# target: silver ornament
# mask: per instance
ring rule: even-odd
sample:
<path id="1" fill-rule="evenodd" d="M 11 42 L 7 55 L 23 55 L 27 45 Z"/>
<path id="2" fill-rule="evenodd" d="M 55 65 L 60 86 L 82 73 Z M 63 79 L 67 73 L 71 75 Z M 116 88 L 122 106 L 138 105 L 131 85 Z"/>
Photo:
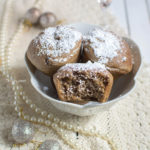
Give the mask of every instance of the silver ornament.
<path id="1" fill-rule="evenodd" d="M 12 129 L 12 134 L 13 138 L 16 142 L 17 143 L 21 144 L 26 143 L 27 143 L 33 138 L 34 132 L 34 128 L 32 124 L 26 121 L 22 120 L 18 119 L 20 120 L 15 121 L 13 126 Z"/>
<path id="2" fill-rule="evenodd" d="M 55 26 L 57 21 L 57 19 L 55 15 L 56 14 L 54 14 L 50 12 L 45 12 L 47 13 L 44 13 L 40 16 L 39 21 L 39 23 L 42 28 L 46 28 L 51 26 Z"/>
<path id="3" fill-rule="evenodd" d="M 112 0 L 98 0 L 98 4 L 99 3 L 101 7 L 107 7 L 111 4 Z"/>
<path id="4" fill-rule="evenodd" d="M 26 23 L 31 24 L 37 24 L 38 22 L 38 20 L 41 14 L 41 11 L 37 8 L 34 7 L 30 9 L 26 12 L 25 17 L 25 19 Z"/>
<path id="5" fill-rule="evenodd" d="M 55 140 L 47 140 L 41 144 L 39 148 L 39 150 L 62 150 L 62 149 L 59 143 Z"/>

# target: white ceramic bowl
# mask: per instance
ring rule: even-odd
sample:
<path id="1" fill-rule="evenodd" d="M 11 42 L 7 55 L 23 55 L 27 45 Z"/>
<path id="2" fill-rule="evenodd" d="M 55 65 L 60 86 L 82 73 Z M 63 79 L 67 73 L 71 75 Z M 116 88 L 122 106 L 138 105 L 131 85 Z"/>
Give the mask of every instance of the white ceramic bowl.
<path id="1" fill-rule="evenodd" d="M 136 80 L 136 76 L 141 65 L 141 60 L 142 62 L 140 51 L 137 45 L 130 39 L 124 37 L 124 38 L 127 42 L 132 50 L 132 54 L 134 59 L 134 63 L 132 72 L 119 78 L 119 79 L 115 81 L 112 90 L 108 101 L 104 103 L 92 102 L 92 101 L 87 103 L 83 105 L 77 104 L 61 101 L 58 99 L 56 91 L 51 82 L 51 81 L 50 77 L 37 70 L 30 62 L 26 56 L 25 54 L 25 58 L 26 66 L 31 78 L 31 83 L 36 90 L 44 97 L 48 99 L 52 105 L 53 105 L 58 109 L 65 112 L 80 116 L 87 116 L 95 114 L 98 112 L 107 110 L 113 105 L 120 100 L 125 100 L 124 97 L 128 95 L 132 90 L 135 86 Z M 76 23 L 78 24 L 74 24 L 70 25 L 72 26 L 83 34 L 87 34 L 88 31 L 94 28 L 99 26 L 82 23 Z"/>

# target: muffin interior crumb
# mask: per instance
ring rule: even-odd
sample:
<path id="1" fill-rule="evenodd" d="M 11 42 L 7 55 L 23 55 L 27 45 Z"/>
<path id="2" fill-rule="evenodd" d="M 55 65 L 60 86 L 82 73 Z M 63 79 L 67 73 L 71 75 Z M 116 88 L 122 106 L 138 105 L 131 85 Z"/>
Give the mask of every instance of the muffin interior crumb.
<path id="1" fill-rule="evenodd" d="M 108 84 L 108 78 L 100 76 L 100 74 L 86 74 L 83 72 L 73 72 L 73 74 L 71 78 L 66 76 L 61 78 L 60 80 L 61 82 L 61 94 L 62 92 L 65 97 L 65 98 L 67 101 L 71 101 L 73 99 L 87 101 L 98 101 L 103 98 L 105 89 Z"/>

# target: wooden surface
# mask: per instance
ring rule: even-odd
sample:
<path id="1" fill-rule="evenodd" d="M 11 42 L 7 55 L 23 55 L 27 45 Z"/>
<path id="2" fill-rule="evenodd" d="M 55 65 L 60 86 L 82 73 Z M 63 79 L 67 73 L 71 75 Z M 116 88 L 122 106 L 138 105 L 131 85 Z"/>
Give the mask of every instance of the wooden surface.
<path id="1" fill-rule="evenodd" d="M 125 29 L 133 40 L 137 43 L 141 50 L 143 57 L 145 61 L 150 63 L 150 0 L 112 0 L 112 4 L 111 4 L 110 8 L 113 14 L 118 18 L 120 23 Z"/>

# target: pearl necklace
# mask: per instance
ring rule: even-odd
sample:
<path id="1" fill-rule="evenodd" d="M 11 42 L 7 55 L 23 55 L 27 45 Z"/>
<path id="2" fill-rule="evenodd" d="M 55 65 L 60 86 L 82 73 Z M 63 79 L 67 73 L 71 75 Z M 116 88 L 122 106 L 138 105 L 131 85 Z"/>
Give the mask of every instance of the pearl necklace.
<path id="1" fill-rule="evenodd" d="M 1 28 L 0 37 L 0 52 L 1 62 L 1 69 L 2 73 L 7 79 L 11 84 L 12 88 L 14 92 L 14 99 L 15 111 L 17 112 L 18 116 L 25 120 L 29 121 L 33 123 L 40 124 L 45 126 L 50 127 L 61 137 L 64 142 L 74 149 L 83 149 L 77 144 L 79 143 L 73 143 L 73 140 L 67 137 L 67 134 L 64 135 L 63 132 L 64 130 L 68 130 L 79 133 L 86 136 L 91 136 L 100 138 L 106 141 L 111 146 L 112 150 L 116 150 L 116 147 L 112 141 L 108 139 L 110 138 L 106 135 L 100 135 L 97 130 L 92 129 L 90 130 L 78 126 L 74 126 L 65 122 L 66 121 L 62 121 L 57 117 L 52 114 L 53 113 L 48 113 L 44 110 L 42 110 L 31 101 L 23 90 L 23 88 L 15 79 L 15 78 L 10 71 L 10 58 L 13 46 L 22 32 L 23 32 L 26 27 L 26 26 L 23 21 L 20 22 L 16 31 L 8 43 L 6 45 L 6 33 L 8 23 L 8 19 L 10 14 L 12 0 L 7 0 L 6 3 L 6 7 Z M 33 110 L 38 114 L 42 117 L 40 117 L 30 116 L 24 113 L 23 108 L 17 103 L 21 100 L 22 100 Z M 38 0 L 34 3 L 36 7 L 40 5 L 41 2 L 42 1 Z"/>

